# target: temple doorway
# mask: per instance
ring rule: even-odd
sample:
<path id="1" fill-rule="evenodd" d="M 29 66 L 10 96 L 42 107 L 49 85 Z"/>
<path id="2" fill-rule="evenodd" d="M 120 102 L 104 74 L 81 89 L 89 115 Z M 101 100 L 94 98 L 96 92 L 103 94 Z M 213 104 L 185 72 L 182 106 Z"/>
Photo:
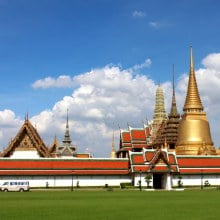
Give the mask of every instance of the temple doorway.
<path id="1" fill-rule="evenodd" d="M 164 187 L 164 174 L 158 173 L 154 173 L 153 176 L 153 188 L 156 189 L 163 189 Z"/>

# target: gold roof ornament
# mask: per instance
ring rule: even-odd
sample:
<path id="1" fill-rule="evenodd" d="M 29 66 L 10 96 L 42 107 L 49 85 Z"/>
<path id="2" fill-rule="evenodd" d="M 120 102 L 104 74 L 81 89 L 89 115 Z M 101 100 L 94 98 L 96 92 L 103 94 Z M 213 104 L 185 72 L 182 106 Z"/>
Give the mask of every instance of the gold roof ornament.
<path id="1" fill-rule="evenodd" d="M 216 151 L 213 145 L 210 130 L 209 123 L 206 114 L 203 110 L 203 108 L 198 89 L 195 75 L 193 58 L 192 47 L 190 49 L 190 70 L 189 75 L 188 88 L 185 102 L 183 110 L 184 112 L 181 119 L 178 131 L 178 137 L 176 147 L 176 153 L 179 155 L 197 155 L 201 154 L 210 155 L 216 155 Z M 206 148 L 205 152 L 200 150 Z"/>

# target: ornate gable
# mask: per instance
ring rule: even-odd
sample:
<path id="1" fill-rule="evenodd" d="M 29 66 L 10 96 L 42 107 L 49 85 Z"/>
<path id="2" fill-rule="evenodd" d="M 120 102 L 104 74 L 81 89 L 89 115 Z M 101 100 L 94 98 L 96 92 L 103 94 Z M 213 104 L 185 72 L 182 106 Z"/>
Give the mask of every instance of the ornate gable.
<path id="1" fill-rule="evenodd" d="M 39 135 L 37 131 L 32 125 L 28 119 L 29 118 L 26 118 L 24 123 L 15 137 L 10 143 L 7 148 L 3 151 L 2 156 L 3 157 L 10 157 L 16 150 L 21 151 L 31 151 L 36 150 L 38 153 L 40 157 L 47 157 L 50 155 L 49 154 L 48 150 L 43 141 Z"/>
<path id="2" fill-rule="evenodd" d="M 59 146 L 58 139 L 57 141 L 56 135 L 54 139 L 54 140 L 49 149 L 50 158 L 51 157 L 56 157 L 57 155 L 57 150 Z"/>
<path id="3" fill-rule="evenodd" d="M 158 164 L 162 165 L 166 165 L 169 166 L 169 162 L 167 157 L 167 153 L 166 152 L 161 150 L 162 149 L 157 149 L 159 150 L 155 151 L 155 153 L 151 161 L 150 162 L 151 166 L 154 166 Z"/>
<path id="4" fill-rule="evenodd" d="M 60 155 L 63 156 L 73 157 L 74 153 L 73 150 L 69 147 L 67 146 L 63 148 L 64 149 L 60 151 Z"/>

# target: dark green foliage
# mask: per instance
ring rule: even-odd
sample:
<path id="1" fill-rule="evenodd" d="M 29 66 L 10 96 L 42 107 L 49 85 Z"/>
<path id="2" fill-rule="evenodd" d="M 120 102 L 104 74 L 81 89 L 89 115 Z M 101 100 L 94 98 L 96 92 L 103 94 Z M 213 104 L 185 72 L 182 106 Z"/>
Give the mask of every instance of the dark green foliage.
<path id="1" fill-rule="evenodd" d="M 127 182 L 122 183 L 124 182 L 120 183 L 120 188 L 122 189 L 131 188 L 132 184 Z"/>
<path id="2" fill-rule="evenodd" d="M 147 184 L 147 188 L 150 188 L 150 184 L 152 181 L 152 176 L 149 174 L 145 176 L 145 181 Z"/>

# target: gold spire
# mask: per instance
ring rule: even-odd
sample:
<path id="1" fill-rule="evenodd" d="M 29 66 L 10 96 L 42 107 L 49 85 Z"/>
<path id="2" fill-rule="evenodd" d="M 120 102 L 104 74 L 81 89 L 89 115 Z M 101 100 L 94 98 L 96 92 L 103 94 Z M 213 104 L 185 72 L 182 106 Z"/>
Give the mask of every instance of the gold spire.
<path id="1" fill-rule="evenodd" d="M 183 110 L 184 112 L 191 111 L 203 111 L 203 108 L 199 93 L 196 80 L 194 68 L 194 63 L 193 56 L 192 47 L 190 47 L 190 69 L 188 85 L 187 94 Z"/>
<path id="2" fill-rule="evenodd" d="M 115 148 L 114 137 L 114 131 L 113 129 L 112 140 L 112 146 L 110 158 L 116 158 Z"/>
<path id="3" fill-rule="evenodd" d="M 176 147 L 176 153 L 180 155 L 217 155 L 212 141 L 208 120 L 205 112 L 203 112 L 203 107 L 200 98 L 197 86 L 195 74 L 194 69 L 193 57 L 192 52 L 192 48 L 190 48 L 190 70 L 189 77 L 187 94 L 185 104 L 183 109 L 185 113 L 182 115 L 182 119 L 179 125 L 178 133 L 178 137 Z"/>

